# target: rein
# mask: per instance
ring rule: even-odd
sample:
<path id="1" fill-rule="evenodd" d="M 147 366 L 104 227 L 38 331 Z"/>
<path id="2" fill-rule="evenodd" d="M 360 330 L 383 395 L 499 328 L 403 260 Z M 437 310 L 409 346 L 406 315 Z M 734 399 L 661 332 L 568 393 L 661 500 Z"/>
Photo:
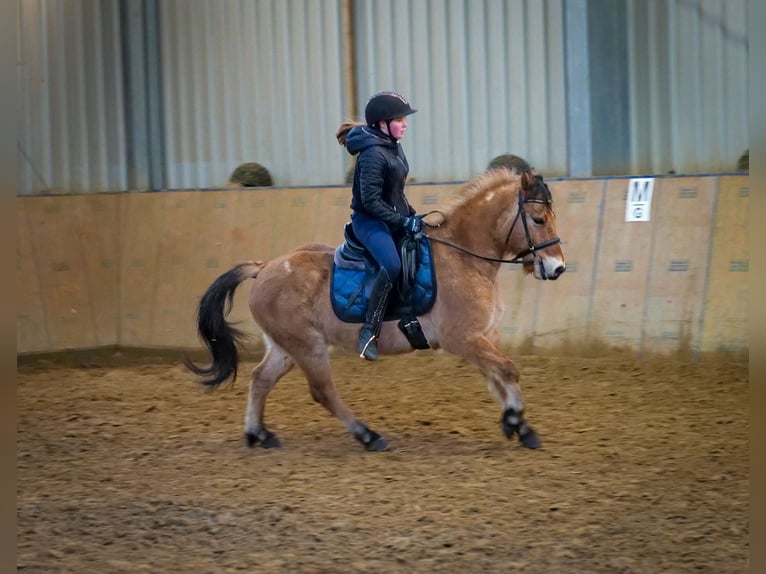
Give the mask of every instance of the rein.
<path id="1" fill-rule="evenodd" d="M 520 252 L 513 259 L 507 259 L 495 258 L 478 254 L 450 242 L 430 236 L 426 233 L 423 234 L 431 240 L 442 244 L 477 258 L 487 261 L 499 263 L 520 264 L 524 264 L 523 259 L 536 251 L 550 246 L 560 242 L 560 238 L 556 237 L 537 244 L 532 241 L 528 228 L 526 215 L 523 209 L 524 203 L 549 203 L 545 201 L 535 199 L 529 200 L 525 200 L 520 190 L 519 195 L 519 206 L 516 215 L 507 235 L 505 243 L 507 245 L 517 221 L 521 219 L 528 245 L 528 247 Z M 432 211 L 421 217 L 425 217 L 433 213 L 442 213 L 437 211 Z M 438 227 L 438 225 L 430 225 L 432 227 Z M 429 226 L 425 221 L 425 226 Z"/>

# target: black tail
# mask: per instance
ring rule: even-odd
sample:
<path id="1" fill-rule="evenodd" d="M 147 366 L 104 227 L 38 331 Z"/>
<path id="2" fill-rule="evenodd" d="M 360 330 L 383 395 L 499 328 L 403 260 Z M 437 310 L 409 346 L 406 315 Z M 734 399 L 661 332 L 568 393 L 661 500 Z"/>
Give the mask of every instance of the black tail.
<path id="1" fill-rule="evenodd" d="M 204 378 L 200 383 L 210 388 L 215 388 L 230 379 L 233 383 L 236 379 L 239 359 L 238 344 L 246 339 L 247 335 L 227 322 L 226 317 L 230 311 L 234 294 L 240 283 L 246 279 L 255 277 L 262 266 L 260 263 L 247 262 L 236 266 L 217 278 L 202 297 L 197 310 L 197 325 L 199 337 L 207 347 L 212 358 L 212 364 L 208 367 L 199 367 L 187 356 L 184 360 L 185 366 L 195 374 Z"/>

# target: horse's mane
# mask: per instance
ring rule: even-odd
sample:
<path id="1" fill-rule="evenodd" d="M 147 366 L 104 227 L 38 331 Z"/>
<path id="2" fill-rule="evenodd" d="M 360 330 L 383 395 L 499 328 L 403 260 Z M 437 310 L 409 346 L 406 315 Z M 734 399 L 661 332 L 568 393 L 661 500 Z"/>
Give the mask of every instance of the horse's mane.
<path id="1" fill-rule="evenodd" d="M 459 191 L 444 211 L 445 215 L 452 214 L 456 210 L 474 201 L 485 194 L 490 189 L 494 190 L 506 184 L 515 184 L 520 185 L 521 172 L 516 170 L 503 167 L 489 170 L 475 177 L 466 183 Z"/>

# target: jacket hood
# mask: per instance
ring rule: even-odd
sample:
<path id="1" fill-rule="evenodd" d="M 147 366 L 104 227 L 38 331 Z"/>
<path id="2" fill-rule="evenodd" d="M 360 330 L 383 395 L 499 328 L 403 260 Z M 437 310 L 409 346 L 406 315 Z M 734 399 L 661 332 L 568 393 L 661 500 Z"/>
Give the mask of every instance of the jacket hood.
<path id="1" fill-rule="evenodd" d="M 348 151 L 351 155 L 355 155 L 372 146 L 382 146 L 390 148 L 396 148 L 398 142 L 377 129 L 367 126 L 356 126 L 349 131 L 345 144 Z"/>

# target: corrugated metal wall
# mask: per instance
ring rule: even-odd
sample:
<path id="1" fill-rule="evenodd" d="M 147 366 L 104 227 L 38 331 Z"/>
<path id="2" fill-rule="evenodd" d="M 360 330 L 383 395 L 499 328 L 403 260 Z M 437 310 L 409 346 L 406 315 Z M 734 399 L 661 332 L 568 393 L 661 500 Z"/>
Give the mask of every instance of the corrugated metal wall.
<path id="1" fill-rule="evenodd" d="M 239 163 L 255 161 L 265 166 L 271 173 L 276 185 L 291 186 L 342 183 L 345 159 L 334 139 L 335 130 L 343 118 L 343 70 L 340 0 L 226 0 L 162 0 L 160 4 L 162 75 L 167 175 L 167 188 L 184 188 L 222 186 Z"/>
<path id="2" fill-rule="evenodd" d="M 410 175 L 418 181 L 462 181 L 483 170 L 492 158 L 505 152 L 532 158 L 550 175 L 566 173 L 566 122 L 562 0 L 356 0 L 355 5 L 358 110 L 363 110 L 368 95 L 383 89 L 395 89 L 403 93 L 419 111 L 411 119 L 408 134 L 403 144 L 411 165 Z"/>
<path id="3" fill-rule="evenodd" d="M 51 191 L 90 192 L 154 188 L 202 188 L 223 186 L 238 163 L 257 160 L 268 168 L 278 186 L 342 184 L 349 158 L 334 142 L 334 131 L 353 103 L 360 113 L 368 96 L 379 89 L 397 88 L 419 108 L 404 143 L 414 180 L 438 182 L 464 180 L 480 170 L 496 155 L 508 152 L 526 156 L 549 177 L 569 175 L 573 158 L 578 160 L 577 176 L 603 172 L 604 150 L 620 148 L 619 164 L 634 173 L 690 173 L 733 170 L 738 157 L 748 145 L 747 0 L 630 0 L 609 40 L 626 44 L 628 66 L 613 71 L 627 76 L 627 95 L 614 94 L 607 85 L 594 97 L 599 83 L 576 80 L 589 70 L 567 65 L 566 56 L 576 51 L 609 76 L 614 54 L 599 53 L 587 27 L 566 28 L 574 12 L 598 16 L 600 3 L 586 0 L 350 0 L 354 47 L 349 58 L 344 57 L 344 0 L 143 0 L 19 0 L 19 195 Z M 612 95 L 621 99 L 614 109 L 629 109 L 629 119 L 610 128 L 631 143 L 611 146 L 597 103 Z M 566 141 L 589 126 L 599 134 L 594 144 L 582 139 L 592 152 L 575 156 Z M 356 80 L 343 73 L 353 57 Z M 566 88 L 580 87 L 576 102 Z M 589 96 L 591 106 L 578 107 Z"/>
<path id="4" fill-rule="evenodd" d="M 334 131 L 344 117 L 343 64 L 340 5 L 337 0 L 250 1 L 230 0 L 224 5 L 207 0 L 168 0 L 161 2 L 163 76 L 168 188 L 222 186 L 237 163 L 258 160 L 271 171 L 278 186 L 342 183 L 346 158 L 334 142 Z M 360 117 L 367 97 L 380 89 L 394 88 L 407 95 L 420 110 L 411 123 L 410 136 L 403 142 L 411 162 L 411 177 L 419 181 L 464 180 L 481 171 L 494 156 L 508 152 L 536 158 L 550 175 L 566 173 L 566 133 L 563 58 L 562 0 L 414 0 L 358 0 L 353 3 L 358 109 Z"/>
<path id="5" fill-rule="evenodd" d="M 78 0 L 23 0 L 18 3 L 18 94 L 21 113 L 18 122 L 18 194 L 61 191 L 74 192 L 125 190 L 127 183 L 123 74 L 120 41 L 120 24 L 118 3 L 113 1 L 85 2 Z"/>
<path id="6" fill-rule="evenodd" d="M 689 173 L 735 171 L 737 158 L 749 147 L 748 116 L 748 67 L 749 45 L 747 29 L 747 3 L 743 0 L 629 0 L 629 30 L 632 173 Z"/>

